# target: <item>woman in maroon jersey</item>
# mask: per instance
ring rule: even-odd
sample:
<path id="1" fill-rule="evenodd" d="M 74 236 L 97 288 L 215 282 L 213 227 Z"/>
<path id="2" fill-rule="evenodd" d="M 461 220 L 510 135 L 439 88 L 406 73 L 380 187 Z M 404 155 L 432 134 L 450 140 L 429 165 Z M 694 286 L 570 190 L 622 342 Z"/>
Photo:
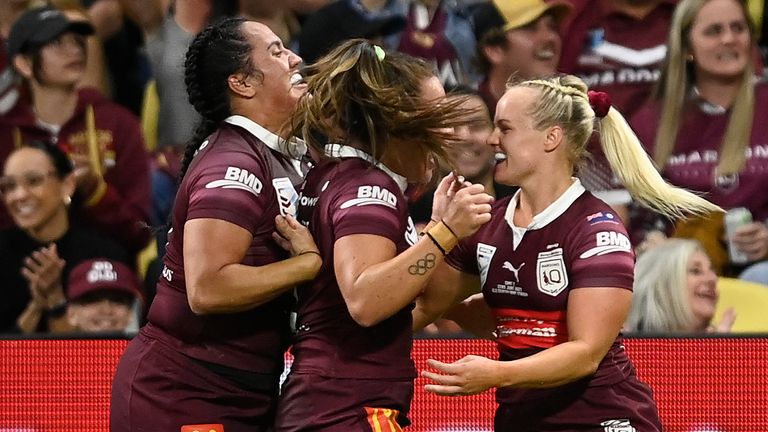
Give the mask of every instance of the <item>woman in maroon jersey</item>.
<path id="1" fill-rule="evenodd" d="M 450 364 L 432 360 L 428 364 L 438 372 L 424 371 L 423 375 L 433 381 L 425 389 L 441 395 L 467 395 L 497 387 L 496 431 L 661 431 L 651 390 L 636 378 L 634 369 L 621 344 L 620 332 L 631 303 L 634 256 L 625 228 L 610 207 L 587 192 L 574 174 L 597 120 L 603 150 L 627 189 L 641 202 L 672 217 L 687 212 L 702 213 L 720 209 L 695 195 L 666 184 L 651 164 L 638 141 L 604 93 L 588 93 L 584 82 L 572 75 L 510 84 L 496 109 L 495 128 L 487 142 L 496 149 L 495 181 L 521 187 L 514 196 L 495 202 L 491 221 L 453 250 L 420 299 L 414 314 L 416 328 L 432 319 L 451 304 L 481 290 L 483 295 L 452 311 L 450 317 L 480 335 L 497 340 L 500 354 L 499 361 L 470 355 Z"/>
<path id="2" fill-rule="evenodd" d="M 753 220 L 736 229 L 731 239 L 746 260 L 731 260 L 727 251 L 723 223 L 719 218 L 690 221 L 677 227 L 676 236 L 694 238 L 702 244 L 712 260 L 717 273 L 736 276 L 747 264 L 768 259 L 768 228 L 764 222 L 768 216 L 768 195 L 764 192 L 768 179 L 768 124 L 764 121 L 768 107 L 768 87 L 755 76 L 756 53 L 753 28 L 742 0 L 684 0 L 677 6 L 669 33 L 667 56 L 654 97 L 631 118 L 632 126 L 664 175 L 673 185 L 704 193 L 714 203 L 726 209 L 745 207 L 751 212 Z"/>
<path id="3" fill-rule="evenodd" d="M 230 19 L 208 27 L 196 36 L 185 57 L 185 79 L 190 101 L 203 119 L 185 153 L 181 181 L 172 214 L 168 245 L 161 277 L 148 316 L 148 322 L 127 348 L 120 361 L 113 384 L 110 418 L 110 431 L 179 431 L 258 432 L 271 430 L 289 334 L 290 288 L 315 277 L 321 263 L 317 248 L 307 230 L 291 218 L 298 196 L 295 189 L 303 179 L 305 167 L 297 157 L 306 151 L 301 142 L 289 138 L 283 127 L 306 88 L 298 71 L 301 59 L 282 45 L 281 41 L 266 25 L 241 19 Z"/>
<path id="4" fill-rule="evenodd" d="M 416 372 L 410 357 L 412 342 L 411 305 L 449 249 L 489 219 L 491 197 L 483 192 L 483 185 L 469 185 L 456 192 L 450 205 L 444 198 L 454 178 L 448 176 L 439 187 L 438 207 L 445 207 L 435 225 L 419 239 L 409 214 L 404 192 L 409 183 L 426 181 L 430 175 L 433 158 L 443 156 L 449 128 L 464 122 L 460 107 L 463 100 L 448 101 L 437 77 L 424 62 L 401 53 L 389 52 L 364 40 L 352 40 L 341 45 L 311 68 L 308 77 L 309 95 L 300 101 L 294 123 L 315 150 L 324 156 L 318 166 L 311 170 L 302 191 L 298 219 L 308 225 L 319 246 L 324 263 L 316 280 L 298 288 L 296 331 L 292 347 L 295 362 L 280 395 L 276 431 L 396 431 L 409 424 L 408 416 Z M 317 138 L 319 134 L 330 138 L 331 144 Z"/>

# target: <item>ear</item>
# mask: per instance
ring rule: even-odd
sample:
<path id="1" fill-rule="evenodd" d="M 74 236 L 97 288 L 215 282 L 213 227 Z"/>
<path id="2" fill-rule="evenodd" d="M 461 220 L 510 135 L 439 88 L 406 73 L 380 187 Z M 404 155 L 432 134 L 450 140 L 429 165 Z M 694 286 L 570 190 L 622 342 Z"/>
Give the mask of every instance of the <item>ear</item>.
<path id="1" fill-rule="evenodd" d="M 33 76 L 33 69 L 31 60 L 27 56 L 23 55 L 17 55 L 13 60 L 14 67 L 21 76 L 25 79 L 31 79 Z"/>
<path id="2" fill-rule="evenodd" d="M 76 181 L 74 173 L 70 173 L 70 174 L 64 177 L 61 182 L 62 184 L 62 200 L 67 201 L 67 198 L 71 198 L 74 194 L 76 189 Z"/>
<path id="3" fill-rule="evenodd" d="M 564 140 L 565 133 L 563 129 L 560 125 L 550 126 L 547 130 L 544 141 L 544 150 L 548 153 L 553 151 L 560 147 Z"/>
<path id="4" fill-rule="evenodd" d="M 486 45 L 481 48 L 483 54 L 491 65 L 496 65 L 501 63 L 506 55 L 505 51 L 503 47 L 498 45 Z"/>
<path id="5" fill-rule="evenodd" d="M 241 97 L 248 98 L 254 97 L 256 93 L 256 88 L 253 82 L 250 78 L 250 76 L 242 73 L 231 74 L 227 79 L 227 83 L 230 90 Z"/>

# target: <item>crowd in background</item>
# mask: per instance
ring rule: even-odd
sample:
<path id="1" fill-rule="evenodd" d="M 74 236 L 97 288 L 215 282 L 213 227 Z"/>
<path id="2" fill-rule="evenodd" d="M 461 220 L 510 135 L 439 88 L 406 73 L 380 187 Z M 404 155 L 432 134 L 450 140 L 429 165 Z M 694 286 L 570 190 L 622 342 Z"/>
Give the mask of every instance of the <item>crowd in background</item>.
<path id="1" fill-rule="evenodd" d="M 638 252 L 633 305 L 625 329 L 634 332 L 728 332 L 740 317 L 731 309 L 717 317 L 718 277 L 739 278 L 768 285 L 768 190 L 768 130 L 761 119 L 768 108 L 768 94 L 763 81 L 764 1 L 714 0 L 452 0 L 52 0 L 7 0 L 0 3 L 0 190 L 4 205 L 0 212 L 0 292 L 3 297 L 1 332 L 136 331 L 162 272 L 159 258 L 165 251 L 166 225 L 176 193 L 182 156 L 201 119 L 189 101 L 183 63 L 192 39 L 208 25 L 224 17 L 239 16 L 265 24 L 309 65 L 348 38 L 365 38 L 390 49 L 428 60 L 450 98 L 463 96 L 466 116 L 454 130 L 460 142 L 448 151 L 455 166 L 437 168 L 444 174 L 453 170 L 498 199 L 517 190 L 493 181 L 494 151 L 486 142 L 494 128 L 494 113 L 511 75 L 517 82 L 566 73 L 581 77 L 591 89 L 607 92 L 613 106 L 626 117 L 666 181 L 695 192 L 729 212 L 673 221 L 638 206 L 620 183 L 595 138 L 588 144 L 591 158 L 576 171 L 583 185 L 613 208 L 594 217 L 622 219 Z M 418 226 L 430 222 L 432 192 L 426 187 L 409 195 L 411 216 Z M 447 333 L 459 331 L 453 323 L 440 320 L 426 331 Z"/>

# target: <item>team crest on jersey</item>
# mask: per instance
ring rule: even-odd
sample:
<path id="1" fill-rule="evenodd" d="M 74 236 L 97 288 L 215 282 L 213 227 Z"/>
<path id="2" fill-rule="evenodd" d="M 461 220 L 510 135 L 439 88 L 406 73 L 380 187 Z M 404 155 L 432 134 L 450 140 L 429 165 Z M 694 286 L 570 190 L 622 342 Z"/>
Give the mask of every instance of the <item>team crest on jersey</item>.
<path id="1" fill-rule="evenodd" d="M 341 204 L 340 208 L 344 209 L 355 206 L 377 205 L 381 205 L 396 209 L 397 201 L 397 196 L 386 188 L 375 185 L 367 186 L 360 186 L 358 189 L 357 197 L 349 200 Z"/>
<path id="2" fill-rule="evenodd" d="M 491 262 L 497 248 L 493 246 L 481 243 L 478 243 L 476 253 L 477 261 L 481 282 L 481 287 L 485 286 L 486 281 Z"/>
<path id="3" fill-rule="evenodd" d="M 537 260 L 537 285 L 539 290 L 544 293 L 554 297 L 561 293 L 568 285 L 568 279 L 563 254 L 563 248 L 558 248 L 553 250 L 545 252 L 539 252 Z"/>
<path id="4" fill-rule="evenodd" d="M 418 242 L 418 234 L 416 230 L 415 224 L 410 216 L 408 216 L 407 224 L 407 228 L 405 234 L 405 239 L 408 245 L 412 246 Z"/>
<path id="5" fill-rule="evenodd" d="M 297 212 L 297 205 L 299 198 L 299 196 L 289 178 L 285 177 L 275 178 L 272 182 L 275 190 L 281 216 L 289 215 L 295 217 Z"/>
<path id="6" fill-rule="evenodd" d="M 229 166 L 226 171 L 223 179 L 211 181 L 205 185 L 206 189 L 217 188 L 221 188 L 228 189 L 232 188 L 237 189 L 244 190 L 253 194 L 253 195 L 257 195 L 261 192 L 263 185 L 259 178 L 245 169 Z"/>
<path id="7" fill-rule="evenodd" d="M 616 419 L 614 420 L 608 420 L 600 423 L 600 426 L 604 427 L 604 432 L 636 432 L 637 430 L 631 425 L 630 420 L 626 419 Z"/>

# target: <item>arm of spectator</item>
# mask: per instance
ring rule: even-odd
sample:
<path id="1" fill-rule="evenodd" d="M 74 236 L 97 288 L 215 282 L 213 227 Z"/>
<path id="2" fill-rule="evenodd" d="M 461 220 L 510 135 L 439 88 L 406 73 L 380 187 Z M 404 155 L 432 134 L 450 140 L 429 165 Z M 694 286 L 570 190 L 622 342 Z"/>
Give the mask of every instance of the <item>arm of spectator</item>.
<path id="1" fill-rule="evenodd" d="M 48 322 L 48 327 L 51 332 L 67 331 L 69 328 L 62 314 L 53 314 L 54 311 L 61 312 L 66 306 L 66 299 L 63 286 L 62 273 L 65 261 L 58 256 L 56 244 L 52 244 L 34 252 L 24 260 L 24 266 L 21 270 L 22 276 L 27 280 L 31 298 L 30 303 L 18 319 L 17 324 L 22 333 L 33 333 L 38 327 L 40 320 L 45 316 Z"/>
<path id="2" fill-rule="evenodd" d="M 733 326 L 736 320 L 737 316 L 735 309 L 731 307 L 725 310 L 721 318 L 720 322 L 715 325 L 710 325 L 707 332 L 718 333 L 730 333 Z"/>
<path id="3" fill-rule="evenodd" d="M 160 26 L 170 6 L 168 0 L 118 0 L 123 12 L 130 19 L 143 30 L 145 34 L 153 34 Z"/>
<path id="4" fill-rule="evenodd" d="M 281 219 L 280 215 L 275 223 L 281 235 L 290 245 L 291 258 L 260 266 L 252 266 L 241 264 L 252 242 L 253 236 L 248 230 L 230 222 L 209 218 L 193 219 L 185 222 L 183 248 L 184 270 L 189 306 L 196 314 L 233 313 L 247 310 L 270 301 L 298 284 L 313 279 L 319 270 L 322 263 L 319 253 L 309 252 L 318 250 L 308 230 L 292 218 Z M 284 242 L 278 243 L 285 246 Z"/>
<path id="5" fill-rule="evenodd" d="M 734 235 L 733 240 L 737 248 L 746 254 L 750 261 L 758 261 L 768 257 L 768 228 L 765 223 L 759 222 L 753 222 L 753 223 L 740 227 L 736 230 Z"/>
<path id="6" fill-rule="evenodd" d="M 98 0 L 91 5 L 87 11 L 90 20 L 95 29 L 95 33 L 102 41 L 108 39 L 113 36 L 121 30 L 123 25 L 123 10 L 118 0 Z"/>
<path id="7" fill-rule="evenodd" d="M 484 299 L 483 294 L 479 293 L 469 297 L 449 310 L 444 317 L 457 323 L 463 329 L 479 338 L 492 340 L 495 339 L 494 332 L 496 328 L 496 321 L 490 308 Z"/>
<path id="8" fill-rule="evenodd" d="M 83 191 L 86 198 L 84 213 L 89 221 L 103 228 L 133 254 L 139 251 L 147 244 L 150 234 L 146 228 L 150 218 L 150 198 L 151 194 L 149 160 L 149 156 L 145 148 L 138 121 L 121 111 L 125 119 L 113 136 L 116 155 L 115 166 L 108 171 L 104 178 L 94 177 L 89 164 L 82 160 L 84 155 L 73 155 L 78 183 L 78 189 L 85 187 Z"/>

